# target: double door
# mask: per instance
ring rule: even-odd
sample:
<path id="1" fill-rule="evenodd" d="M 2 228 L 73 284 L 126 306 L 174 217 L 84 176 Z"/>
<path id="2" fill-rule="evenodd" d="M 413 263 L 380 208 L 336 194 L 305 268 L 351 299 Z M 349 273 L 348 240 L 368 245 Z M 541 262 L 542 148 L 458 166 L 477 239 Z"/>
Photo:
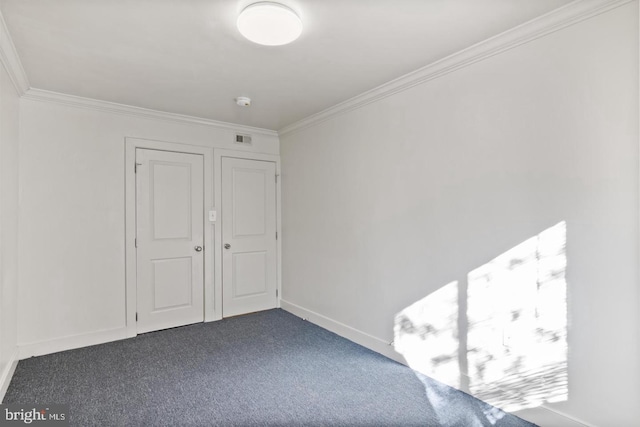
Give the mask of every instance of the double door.
<path id="1" fill-rule="evenodd" d="M 204 240 L 204 227 L 211 226 L 205 217 L 203 155 L 138 148 L 136 152 L 136 268 L 137 334 L 204 321 L 204 257 L 214 255 Z M 277 305 L 276 284 L 276 216 L 275 163 L 252 160 L 222 157 L 222 207 L 221 211 L 222 247 L 216 249 L 222 251 L 222 316 L 226 317 L 273 308 Z"/>

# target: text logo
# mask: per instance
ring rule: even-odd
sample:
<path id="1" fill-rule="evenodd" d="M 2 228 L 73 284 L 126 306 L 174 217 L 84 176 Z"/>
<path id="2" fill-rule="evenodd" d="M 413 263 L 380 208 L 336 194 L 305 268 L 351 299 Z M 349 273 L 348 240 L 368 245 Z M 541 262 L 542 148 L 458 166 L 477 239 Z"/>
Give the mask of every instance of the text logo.
<path id="1" fill-rule="evenodd" d="M 0 427 L 9 426 L 22 426 L 29 425 L 41 427 L 56 426 L 69 426 L 69 405 L 34 405 L 4 404 L 0 406 Z"/>

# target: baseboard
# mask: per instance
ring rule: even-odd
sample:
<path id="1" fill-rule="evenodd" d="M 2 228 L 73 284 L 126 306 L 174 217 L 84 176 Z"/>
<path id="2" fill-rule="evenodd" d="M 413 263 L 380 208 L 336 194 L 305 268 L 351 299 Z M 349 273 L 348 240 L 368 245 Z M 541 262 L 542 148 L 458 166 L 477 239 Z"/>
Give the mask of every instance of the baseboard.
<path id="1" fill-rule="evenodd" d="M 597 427 L 592 424 L 551 407 L 547 406 L 549 404 L 543 404 L 537 407 L 524 409 L 516 411 L 508 411 L 511 413 L 523 419 L 542 427 Z M 466 373 L 461 373 L 466 379 L 468 385 L 472 378 Z M 499 388 L 500 392 L 508 397 L 510 391 Z M 467 388 L 464 392 L 473 395 Z"/>
<path id="2" fill-rule="evenodd" d="M 302 318 L 367 348 L 406 365 L 404 358 L 398 353 L 385 341 L 325 316 L 285 300 L 281 299 L 281 308 L 290 313 Z M 591 424 L 546 406 L 543 405 L 539 407 L 515 412 L 512 413 L 519 417 L 542 427 L 597 427 Z"/>
<path id="3" fill-rule="evenodd" d="M 371 335 L 332 319 L 312 311 L 290 302 L 281 299 L 281 308 L 286 311 L 332 332 L 398 362 L 406 365 L 406 362 L 402 356 L 394 350 L 392 346 L 387 342 Z"/>
<path id="4" fill-rule="evenodd" d="M 10 383 L 18 363 L 18 349 L 16 349 L 10 358 L 5 368 L 0 375 L 0 402 L 2 402 Z"/>
<path id="5" fill-rule="evenodd" d="M 597 427 L 592 424 L 543 405 L 536 408 L 526 409 L 519 411 L 513 412 L 513 414 L 525 420 L 529 421 L 542 427 Z"/>
<path id="6" fill-rule="evenodd" d="M 30 357 L 43 355 L 84 347 L 115 341 L 127 338 L 127 329 L 123 327 L 114 329 L 104 330 L 89 333 L 70 336 L 44 341 L 21 344 L 19 344 L 18 359 L 22 360 Z"/>

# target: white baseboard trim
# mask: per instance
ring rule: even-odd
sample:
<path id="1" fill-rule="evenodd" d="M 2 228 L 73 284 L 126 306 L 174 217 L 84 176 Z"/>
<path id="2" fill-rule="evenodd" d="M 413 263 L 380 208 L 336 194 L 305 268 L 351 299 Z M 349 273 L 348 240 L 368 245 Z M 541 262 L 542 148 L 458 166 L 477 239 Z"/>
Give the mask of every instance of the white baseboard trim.
<path id="1" fill-rule="evenodd" d="M 128 337 L 126 327 L 104 330 L 83 334 L 68 336 L 50 340 L 23 344 L 19 344 L 18 357 L 21 360 L 31 357 L 44 355 L 89 346 L 120 340 Z"/>
<path id="2" fill-rule="evenodd" d="M 69 336 L 56 339 L 19 345 L 0 376 L 0 403 L 4 397 L 16 368 L 18 361 L 31 357 L 115 341 L 128 338 L 127 331 L 125 327 Z M 388 343 L 381 339 L 298 305 L 281 299 L 280 306 L 284 310 L 358 344 L 398 362 L 406 365 L 404 358 L 391 347 Z M 566 427 L 597 427 L 594 425 L 549 407 L 543 405 L 539 407 L 515 412 L 514 414 L 526 420 L 541 426 Z"/>
<path id="3" fill-rule="evenodd" d="M 513 414 L 523 419 L 543 427 L 597 427 L 592 424 L 551 408 L 545 405 L 542 405 L 536 408 L 525 409 L 520 411 L 513 412 Z"/>
<path id="4" fill-rule="evenodd" d="M 2 402 L 10 383 L 18 363 L 18 349 L 16 349 L 10 358 L 7 364 L 4 369 L 0 374 L 0 402 Z"/>
<path id="5" fill-rule="evenodd" d="M 508 411 L 511 413 L 523 419 L 543 427 L 597 427 L 597 426 L 548 406 L 549 404 L 543 404 L 534 408 L 528 408 L 516 411 Z M 471 377 L 466 373 L 460 373 L 467 379 L 467 383 L 471 382 Z M 509 391 L 499 387 L 498 389 L 508 397 Z M 467 388 L 464 392 L 468 394 L 473 395 Z"/>
<path id="6" fill-rule="evenodd" d="M 567 426 L 571 426 L 576 425 L 588 427 L 597 427 L 596 425 L 567 414 L 563 412 L 549 407 L 545 405 L 541 405 L 540 409 L 547 411 L 555 416 L 557 420 L 562 420 L 562 422 L 568 423 Z"/>
<path id="7" fill-rule="evenodd" d="M 407 364 L 404 358 L 391 347 L 388 343 L 383 340 L 320 314 L 285 300 L 281 299 L 281 308 L 286 311 L 332 332 L 347 339 L 405 365 Z M 530 409 L 514 412 L 514 415 L 533 423 L 545 427 L 597 427 L 592 424 L 588 423 L 577 418 L 543 405 L 537 408 Z"/>
<path id="8" fill-rule="evenodd" d="M 383 340 L 317 313 L 290 302 L 281 299 L 281 308 L 288 312 L 311 322 L 338 335 L 383 355 L 398 362 L 406 365 L 406 362 L 402 356 L 393 349 L 393 347 Z"/>

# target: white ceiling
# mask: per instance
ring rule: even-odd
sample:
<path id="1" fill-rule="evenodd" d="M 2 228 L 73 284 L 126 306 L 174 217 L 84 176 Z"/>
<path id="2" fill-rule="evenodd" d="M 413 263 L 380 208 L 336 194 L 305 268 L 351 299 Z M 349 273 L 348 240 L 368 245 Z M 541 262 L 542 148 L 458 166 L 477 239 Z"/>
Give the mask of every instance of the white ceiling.
<path id="1" fill-rule="evenodd" d="M 407 73 L 566 4 L 566 0 L 281 0 L 299 13 L 305 25 L 303 35 L 291 45 L 276 47 L 259 46 L 244 39 L 234 26 L 238 12 L 252 0 L 0 0 L 0 7 L 29 80 L 31 87 L 158 110 L 276 130 Z M 236 96 L 250 96 L 253 102 L 250 108 L 237 107 L 234 102 Z"/>

